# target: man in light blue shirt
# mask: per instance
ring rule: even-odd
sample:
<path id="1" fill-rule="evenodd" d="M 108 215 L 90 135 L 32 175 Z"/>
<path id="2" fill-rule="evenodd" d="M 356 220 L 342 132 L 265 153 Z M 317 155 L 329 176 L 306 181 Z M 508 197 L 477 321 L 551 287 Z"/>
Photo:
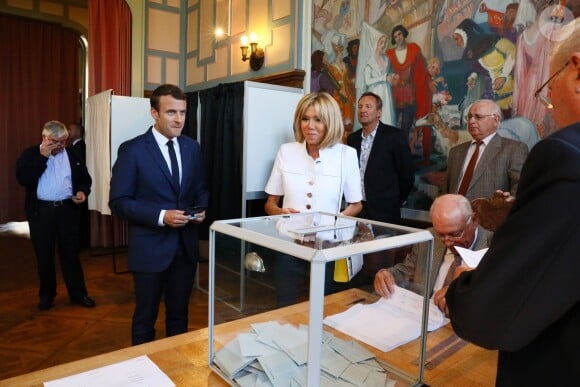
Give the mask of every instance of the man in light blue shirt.
<path id="1" fill-rule="evenodd" d="M 19 183 L 26 188 L 25 210 L 30 229 L 30 235 L 36 255 L 40 284 L 39 293 L 40 301 L 38 306 L 40 310 L 49 310 L 53 305 L 56 294 L 55 245 L 58 245 L 60 263 L 68 294 L 71 302 L 89 308 L 97 305 L 88 295 L 81 265 L 78 257 L 79 247 L 79 220 L 80 212 L 79 205 L 85 202 L 89 194 L 92 181 L 85 164 L 73 151 L 65 147 L 68 136 L 66 126 L 59 121 L 49 121 L 43 127 L 41 144 L 30 147 L 23 152 L 16 164 L 16 176 Z"/>

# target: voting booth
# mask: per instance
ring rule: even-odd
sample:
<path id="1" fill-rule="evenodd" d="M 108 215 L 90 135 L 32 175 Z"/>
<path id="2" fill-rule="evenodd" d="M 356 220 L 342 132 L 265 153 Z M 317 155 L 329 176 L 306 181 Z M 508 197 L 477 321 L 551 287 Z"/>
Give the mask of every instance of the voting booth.
<path id="1" fill-rule="evenodd" d="M 95 210 L 104 215 L 112 215 L 108 205 L 109 189 L 112 167 L 116 160 L 118 147 L 124 142 L 146 132 L 154 122 L 150 112 L 150 98 L 144 98 L 113 95 L 114 90 L 110 89 L 87 98 L 86 107 L 85 141 L 87 145 L 87 168 L 93 180 L 92 191 L 88 198 L 88 205 L 90 210 Z"/>
<path id="2" fill-rule="evenodd" d="M 395 381 L 397 386 L 421 385 L 423 380 L 426 332 L 444 325 L 444 316 L 429 300 L 429 279 L 418 295 L 400 287 L 391 301 L 384 299 L 369 305 L 362 305 L 366 297 L 349 300 L 339 307 L 326 303 L 333 295 L 325 296 L 325 274 L 327 266 L 352 255 L 385 251 L 421 243 L 427 243 L 426 272 L 430 272 L 434 238 L 429 231 L 321 212 L 215 221 L 210 228 L 209 277 L 209 363 L 212 370 L 232 385 L 258 385 L 268 381 L 274 385 L 319 386 L 330 380 L 338 380 L 357 385 L 382 385 Z M 288 258 L 306 262 L 310 278 L 306 291 L 306 302 L 280 307 L 276 304 L 276 295 L 275 266 L 282 255 Z M 418 360 L 413 374 L 400 371 L 396 365 L 401 353 L 395 352 L 401 344 L 407 352 L 414 353 Z M 391 307 L 398 307 L 396 314 L 387 312 L 386 318 L 371 317 Z M 231 305 L 231 313 L 224 313 L 223 305 Z M 289 274 L 286 283 L 299 280 Z M 241 256 L 243 271 L 236 271 Z M 370 294 L 361 290 L 360 295 Z"/>

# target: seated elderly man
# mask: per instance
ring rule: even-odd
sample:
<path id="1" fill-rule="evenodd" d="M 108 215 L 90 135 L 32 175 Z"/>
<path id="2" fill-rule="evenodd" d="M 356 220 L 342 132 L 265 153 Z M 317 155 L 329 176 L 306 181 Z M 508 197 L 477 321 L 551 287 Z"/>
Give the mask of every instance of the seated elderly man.
<path id="1" fill-rule="evenodd" d="M 435 302 L 444 297 L 436 297 L 440 292 L 443 296 L 449 282 L 454 278 L 455 269 L 461 266 L 462 261 L 456 251 L 455 246 L 476 250 L 488 247 L 492 237 L 492 233 L 479 226 L 477 214 L 473 212 L 470 203 L 464 196 L 455 194 L 447 194 L 439 197 L 434 201 L 431 207 L 431 216 L 433 227 L 428 230 L 434 235 L 433 263 L 431 272 L 426 274 L 427 243 L 421 243 L 414 245 L 411 253 L 407 255 L 404 261 L 389 268 L 384 268 L 376 273 L 374 281 L 374 288 L 377 293 L 387 298 L 395 291 L 395 285 L 418 292 L 422 292 L 427 274 L 429 275 L 432 288 L 429 293 L 440 291 L 435 297 Z M 443 311 L 443 305 L 438 305 Z"/>

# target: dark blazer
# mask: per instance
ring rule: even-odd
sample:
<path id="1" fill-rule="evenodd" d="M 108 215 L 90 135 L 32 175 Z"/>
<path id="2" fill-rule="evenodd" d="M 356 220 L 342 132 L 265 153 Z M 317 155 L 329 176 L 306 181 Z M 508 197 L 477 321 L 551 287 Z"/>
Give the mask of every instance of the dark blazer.
<path id="1" fill-rule="evenodd" d="M 486 147 L 476 167 L 465 196 L 470 200 L 481 197 L 491 197 L 496 190 L 509 191 L 513 196 L 517 189 L 523 164 L 528 154 L 528 148 L 524 143 L 502 137 L 497 133 Z M 448 157 L 446 179 L 444 186 L 445 193 L 457 193 L 461 181 L 463 165 L 471 142 L 468 141 L 451 148 Z"/>
<path id="2" fill-rule="evenodd" d="M 489 250 L 475 271 L 462 273 L 451 285 L 446 295 L 452 325 L 457 334 L 467 340 L 483 347 L 500 350 L 498 363 L 497 386 L 577 385 L 580 366 L 580 214 L 578 200 L 580 196 L 580 122 L 552 134 L 536 144 L 532 149 L 524 165 L 515 202 L 506 221 L 495 233 Z"/>
<path id="3" fill-rule="evenodd" d="M 25 211 L 28 220 L 33 220 L 37 218 L 38 214 L 38 203 L 37 192 L 38 182 L 47 167 L 48 158 L 44 156 L 40 153 L 40 145 L 35 145 L 25 150 L 18 159 L 16 165 L 16 176 L 19 183 L 26 188 L 25 205 Z M 68 156 L 71 168 L 71 177 L 73 188 L 73 195 L 80 191 L 84 192 L 87 197 L 91 193 L 90 189 L 92 181 L 85 164 L 69 146 L 65 150 Z"/>
<path id="4" fill-rule="evenodd" d="M 86 163 L 86 145 L 84 140 L 80 138 L 80 140 L 73 144 L 71 146 L 73 150 L 82 161 Z"/>
<path id="5" fill-rule="evenodd" d="M 365 209 L 370 219 L 380 221 L 394 223 L 400 221 L 400 207 L 406 200 L 414 182 L 414 168 L 409 147 L 400 129 L 385 124 L 380 121 L 368 159 L 364 179 L 364 185 L 366 200 Z M 356 149 L 360 161 L 361 141 L 361 129 L 347 136 L 347 144 Z"/>
<path id="6" fill-rule="evenodd" d="M 130 271 L 147 272 L 160 272 L 166 269 L 173 259 L 182 239 L 189 259 L 193 262 L 197 261 L 199 253 L 197 224 L 190 222 L 183 228 L 174 228 L 158 225 L 158 218 L 161 210 L 179 209 L 183 210 L 190 206 L 208 206 L 208 197 L 202 165 L 200 144 L 186 136 L 178 136 L 182 165 L 181 187 L 178 191 L 173 187 L 169 168 L 152 133 L 152 127 L 147 132 L 121 144 L 118 151 L 118 156 L 113 168 L 110 187 L 109 206 L 114 214 L 127 220 L 129 224 L 129 240 L 128 267 Z"/>

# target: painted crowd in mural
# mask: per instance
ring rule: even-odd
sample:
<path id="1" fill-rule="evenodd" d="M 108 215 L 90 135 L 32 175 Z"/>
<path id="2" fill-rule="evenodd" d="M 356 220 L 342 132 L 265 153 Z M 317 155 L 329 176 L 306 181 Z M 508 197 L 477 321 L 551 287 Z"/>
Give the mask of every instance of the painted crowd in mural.
<path id="1" fill-rule="evenodd" d="M 383 98 L 382 122 L 401 128 L 408 141 L 416 166 L 415 188 L 408 199 L 407 206 L 414 209 L 427 210 L 434 198 L 440 194 L 445 174 L 447 155 L 452 146 L 472 139 L 466 129 L 464 115 L 468 105 L 481 98 L 494 100 L 501 108 L 504 119 L 498 132 L 503 136 L 519 140 L 531 146 L 555 130 L 555 124 L 549 111 L 534 96 L 535 90 L 550 77 L 549 61 L 550 53 L 559 39 L 561 26 L 572 20 L 578 7 L 572 1 L 522 0 L 518 1 L 482 0 L 315 0 L 313 13 L 311 67 L 311 91 L 327 91 L 333 95 L 341 108 L 347 134 L 359 128 L 356 111 L 358 96 L 370 90 Z"/>

